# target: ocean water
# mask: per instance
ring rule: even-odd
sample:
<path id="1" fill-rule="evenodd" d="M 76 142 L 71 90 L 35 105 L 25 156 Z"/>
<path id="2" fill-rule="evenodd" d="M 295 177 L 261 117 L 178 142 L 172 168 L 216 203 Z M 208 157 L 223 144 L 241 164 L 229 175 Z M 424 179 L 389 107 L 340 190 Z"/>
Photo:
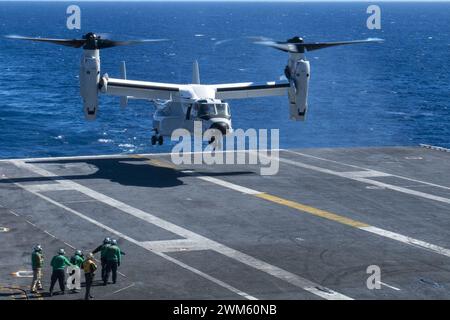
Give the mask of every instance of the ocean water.
<path id="1" fill-rule="evenodd" d="M 231 101 L 234 128 L 280 128 L 280 148 L 413 145 L 424 143 L 450 147 L 450 3 L 380 3 L 382 14 L 382 30 L 368 30 L 366 24 L 368 3 L 78 3 L 82 11 L 82 30 L 76 31 L 66 29 L 66 8 L 70 3 L 16 3 L 0 2 L 0 34 L 75 38 L 89 31 L 109 34 L 116 39 L 151 38 L 170 38 L 172 42 L 102 50 L 102 72 L 118 77 L 120 61 L 126 60 L 129 79 L 185 83 L 191 80 L 192 61 L 199 60 L 202 83 L 279 80 L 288 57 L 284 53 L 255 45 L 243 39 L 247 36 L 265 36 L 282 40 L 298 35 L 310 41 L 345 40 L 378 37 L 386 39 L 385 44 L 348 46 L 317 51 L 308 54 L 312 69 L 308 118 L 306 122 L 293 122 L 288 119 L 287 97 L 276 97 Z M 78 72 L 81 50 L 57 46 L 0 39 L 0 158 L 156 152 L 168 152 L 172 146 L 155 147 L 150 145 L 153 105 L 143 101 L 131 101 L 126 110 L 121 110 L 118 98 L 102 96 L 99 117 L 95 122 L 86 122 L 83 115 L 78 85 Z"/>

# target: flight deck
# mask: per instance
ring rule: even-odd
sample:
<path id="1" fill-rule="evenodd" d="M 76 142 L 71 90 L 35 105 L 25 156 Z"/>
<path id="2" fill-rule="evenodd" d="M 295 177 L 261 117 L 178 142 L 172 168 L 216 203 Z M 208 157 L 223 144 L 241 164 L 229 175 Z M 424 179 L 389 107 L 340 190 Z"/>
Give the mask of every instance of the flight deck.
<path id="1" fill-rule="evenodd" d="M 419 147 L 281 149 L 278 154 L 279 172 L 275 175 L 260 175 L 260 165 L 174 165 L 169 154 L 153 154 L 0 160 L 0 299 L 83 299 L 84 291 L 47 297 L 51 271 L 49 263 L 59 248 L 64 248 L 69 256 L 77 249 L 89 253 L 107 237 L 115 238 L 124 252 L 117 283 L 103 286 L 98 271 L 92 290 L 95 299 L 328 299 L 450 299 L 450 153 L 443 149 Z M 42 245 L 45 257 L 44 292 L 30 294 L 31 275 L 30 257 L 33 247 L 38 243 Z M 373 270 L 380 270 L 380 277 L 374 277 Z"/>

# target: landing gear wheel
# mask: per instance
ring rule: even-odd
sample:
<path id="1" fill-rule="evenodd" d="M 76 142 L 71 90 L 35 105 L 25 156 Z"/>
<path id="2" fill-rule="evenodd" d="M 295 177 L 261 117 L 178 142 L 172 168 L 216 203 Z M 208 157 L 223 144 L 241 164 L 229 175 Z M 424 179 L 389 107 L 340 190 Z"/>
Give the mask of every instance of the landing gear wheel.
<path id="1" fill-rule="evenodd" d="M 151 139 L 151 143 L 152 145 L 156 145 L 157 141 L 157 137 L 156 136 L 152 136 Z"/>
<path id="2" fill-rule="evenodd" d="M 158 144 L 161 145 L 163 144 L 163 136 L 159 136 L 158 139 Z"/>

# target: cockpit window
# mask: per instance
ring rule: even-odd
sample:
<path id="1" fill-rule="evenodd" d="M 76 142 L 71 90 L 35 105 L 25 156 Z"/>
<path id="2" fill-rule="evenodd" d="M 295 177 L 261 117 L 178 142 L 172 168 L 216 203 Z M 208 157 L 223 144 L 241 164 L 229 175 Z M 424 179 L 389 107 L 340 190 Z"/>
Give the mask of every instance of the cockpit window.
<path id="1" fill-rule="evenodd" d="M 198 111 L 197 116 L 200 117 L 230 117 L 228 105 L 225 103 L 220 103 L 216 104 L 212 103 L 200 103 L 198 107 Z"/>
<path id="2" fill-rule="evenodd" d="M 228 105 L 226 104 L 222 103 L 220 104 L 216 104 L 215 107 L 216 105 L 216 110 L 217 114 L 227 116 L 229 115 L 228 109 Z"/>
<path id="3" fill-rule="evenodd" d="M 199 117 L 203 116 L 214 115 L 215 113 L 214 104 L 200 104 L 198 114 Z"/>

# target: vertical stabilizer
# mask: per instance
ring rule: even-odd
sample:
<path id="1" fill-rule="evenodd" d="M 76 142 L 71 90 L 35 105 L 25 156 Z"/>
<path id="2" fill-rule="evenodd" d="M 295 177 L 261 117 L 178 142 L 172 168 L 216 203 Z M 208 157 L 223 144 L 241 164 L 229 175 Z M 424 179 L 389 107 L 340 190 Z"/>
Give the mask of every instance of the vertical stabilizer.
<path id="1" fill-rule="evenodd" d="M 193 64 L 193 69 L 192 84 L 200 84 L 200 78 L 199 69 L 199 65 L 197 60 L 195 60 Z"/>
<path id="2" fill-rule="evenodd" d="M 120 68 L 121 78 L 123 79 L 127 79 L 126 69 L 126 65 L 125 61 L 122 61 L 121 64 Z M 123 108 L 127 106 L 128 102 L 128 98 L 127 96 L 124 96 L 120 97 L 120 106 Z"/>

